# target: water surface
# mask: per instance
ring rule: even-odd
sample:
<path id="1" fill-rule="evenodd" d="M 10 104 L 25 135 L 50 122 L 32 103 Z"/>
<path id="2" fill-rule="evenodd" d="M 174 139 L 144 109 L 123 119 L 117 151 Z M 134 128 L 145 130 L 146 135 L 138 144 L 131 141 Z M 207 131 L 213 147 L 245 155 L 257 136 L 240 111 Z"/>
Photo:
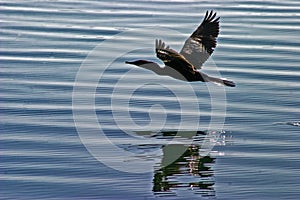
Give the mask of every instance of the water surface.
<path id="1" fill-rule="evenodd" d="M 297 199 L 300 195 L 299 121 L 300 77 L 300 34 L 300 2 L 291 0 L 285 1 L 185 1 L 75 1 L 1 1 L 0 58 L 1 65 L 0 80 L 1 96 L 0 100 L 1 130 L 0 144 L 1 152 L 1 180 L 0 193 L 2 198 L 11 199 L 110 199 L 195 199 L 207 198 L 228 199 Z M 142 156 L 137 159 L 154 164 L 147 173 L 129 173 L 109 168 L 91 155 L 80 140 L 73 117 L 72 94 L 76 76 L 81 65 L 89 53 L 98 45 L 125 31 L 147 28 L 155 26 L 175 31 L 160 37 L 177 50 L 202 19 L 205 11 L 215 9 L 221 18 L 221 30 L 218 40 L 218 46 L 204 71 L 210 74 L 216 73 L 207 66 L 214 63 L 223 77 L 234 80 L 237 84 L 237 88 L 226 88 L 226 120 L 222 132 L 210 154 L 203 156 L 200 148 L 212 117 L 223 117 L 220 110 L 212 111 L 208 86 L 202 83 L 189 85 L 169 78 L 158 77 L 150 72 L 123 64 L 126 59 L 142 58 L 155 60 L 153 46 L 141 46 L 140 50 L 134 49 L 115 60 L 104 73 L 95 92 L 95 108 L 99 123 L 107 135 L 122 149 Z M 187 119 L 183 129 L 194 132 L 194 144 L 188 135 L 178 144 L 166 145 L 172 138 L 183 118 Z M 128 37 L 102 55 L 105 59 L 119 50 L 129 49 L 140 41 Z M 103 69 L 95 67 L 88 71 L 83 82 L 78 83 L 88 91 L 93 85 L 92 80 Z M 191 87 L 196 93 L 197 101 L 182 90 L 175 94 L 160 84 L 182 87 Z M 98 131 L 88 114 L 81 117 L 87 119 L 83 126 L 91 129 L 91 134 Z M 130 107 L 130 117 L 140 128 L 136 130 L 127 124 L 126 112 Z M 75 109 L 88 113 L 91 104 L 82 101 L 82 107 Z M 173 156 L 174 152 L 180 152 L 181 156 L 169 165 L 164 164 Z M 199 112 L 190 107 L 181 110 L 180 103 L 187 105 L 198 104 Z M 134 158 L 123 161 L 111 156 L 111 162 L 136 162 Z M 109 144 L 102 141 L 92 141 L 104 148 L 109 149 Z M 116 85 L 122 76 L 130 71 L 128 78 L 122 80 L 123 85 Z M 128 103 L 126 107 L 111 106 L 112 100 L 122 105 Z M 132 131 L 132 135 L 128 135 L 118 124 Z M 140 143 L 133 142 L 135 137 L 145 138 Z M 162 131 L 159 119 L 166 120 Z M 128 97 L 128 92 L 137 87 L 133 94 Z M 118 123 L 113 118 L 114 114 L 118 116 Z M 157 122 L 148 126 L 151 119 Z M 132 171 L 140 170 L 137 165 Z M 200 124 L 191 123 L 194 119 Z"/>

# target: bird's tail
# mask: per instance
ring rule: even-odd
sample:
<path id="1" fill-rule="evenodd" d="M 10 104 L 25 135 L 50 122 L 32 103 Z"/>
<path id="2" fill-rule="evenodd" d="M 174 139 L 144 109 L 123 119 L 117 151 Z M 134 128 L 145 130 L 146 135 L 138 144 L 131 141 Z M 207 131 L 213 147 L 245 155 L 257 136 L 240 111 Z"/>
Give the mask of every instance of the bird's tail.
<path id="1" fill-rule="evenodd" d="M 229 80 L 218 78 L 208 76 L 207 78 L 206 76 L 206 80 L 210 82 L 213 82 L 217 84 L 224 85 L 230 87 L 235 87 L 236 85 L 234 82 Z"/>

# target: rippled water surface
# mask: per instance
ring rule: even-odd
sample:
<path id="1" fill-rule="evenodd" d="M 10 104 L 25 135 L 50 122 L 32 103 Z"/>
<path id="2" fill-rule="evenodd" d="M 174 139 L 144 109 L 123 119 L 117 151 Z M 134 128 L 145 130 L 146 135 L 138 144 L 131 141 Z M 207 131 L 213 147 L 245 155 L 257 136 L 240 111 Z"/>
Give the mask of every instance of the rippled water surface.
<path id="1" fill-rule="evenodd" d="M 67 0 L 33 1 L 0 1 L 1 30 L 0 60 L 1 64 L 0 81 L 1 96 L 0 113 L 1 120 L 0 155 L 0 196 L 4 199 L 205 199 L 298 199 L 300 195 L 300 126 L 300 2 L 291 0 L 284 1 L 252 0 L 183 1 L 179 0 L 169 1 L 71 1 Z M 217 48 L 203 70 L 208 74 L 225 77 L 238 83 L 236 88 L 226 88 L 208 83 L 187 83 L 156 75 L 149 71 L 125 64 L 124 61 L 140 58 L 157 61 L 154 54 L 154 40 L 160 38 L 179 51 L 185 40 L 201 21 L 206 10 L 217 10 L 221 27 Z"/>

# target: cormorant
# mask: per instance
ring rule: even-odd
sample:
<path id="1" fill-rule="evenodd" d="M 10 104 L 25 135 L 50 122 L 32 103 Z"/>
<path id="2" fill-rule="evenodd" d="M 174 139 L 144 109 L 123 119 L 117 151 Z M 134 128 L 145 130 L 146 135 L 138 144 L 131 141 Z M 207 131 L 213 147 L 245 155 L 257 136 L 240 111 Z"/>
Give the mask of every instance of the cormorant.
<path id="1" fill-rule="evenodd" d="M 167 46 L 160 40 L 156 40 L 156 56 L 164 62 L 165 66 L 161 67 L 155 62 L 145 60 L 127 61 L 124 63 L 135 65 L 152 71 L 159 75 L 168 76 L 181 80 L 190 82 L 197 81 L 208 82 L 212 82 L 224 85 L 231 87 L 235 87 L 235 82 L 219 78 L 212 77 L 205 74 L 196 70 L 201 68 L 203 64 L 209 57 L 212 54 L 217 43 L 216 39 L 219 33 L 219 21 L 220 17 L 216 18 L 216 14 L 212 11 L 209 12 L 207 11 L 203 21 L 200 25 L 185 42 L 184 46 L 179 53 Z"/>

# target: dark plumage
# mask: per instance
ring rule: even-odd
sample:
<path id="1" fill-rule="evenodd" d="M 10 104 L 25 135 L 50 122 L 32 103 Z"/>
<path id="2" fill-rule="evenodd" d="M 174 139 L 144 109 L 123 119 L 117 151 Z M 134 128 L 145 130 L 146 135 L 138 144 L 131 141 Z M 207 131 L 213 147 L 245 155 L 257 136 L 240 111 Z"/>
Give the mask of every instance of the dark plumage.
<path id="1" fill-rule="evenodd" d="M 235 87 L 235 83 L 231 81 L 213 77 L 211 77 L 203 73 L 196 70 L 201 68 L 203 64 L 209 57 L 212 54 L 217 43 L 217 37 L 219 33 L 219 21 L 220 17 L 216 18 L 216 14 L 212 11 L 209 12 L 207 11 L 203 21 L 200 25 L 185 42 L 184 46 L 179 53 L 167 46 L 160 40 L 156 40 L 155 50 L 156 52 L 156 56 L 164 62 L 165 66 L 161 68 L 158 64 L 151 61 L 141 60 L 134 61 L 132 62 L 126 61 L 127 64 L 132 64 L 152 71 L 159 75 L 168 76 L 181 80 L 190 82 L 197 81 L 208 82 L 212 82 L 232 87 Z"/>

